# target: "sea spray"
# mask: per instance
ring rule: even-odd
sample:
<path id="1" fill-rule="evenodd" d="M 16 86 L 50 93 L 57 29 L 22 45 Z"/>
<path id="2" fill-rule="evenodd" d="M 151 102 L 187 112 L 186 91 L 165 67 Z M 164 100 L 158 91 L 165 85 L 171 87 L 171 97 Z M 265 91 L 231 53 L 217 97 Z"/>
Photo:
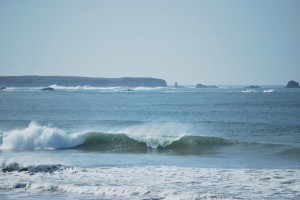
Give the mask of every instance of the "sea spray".
<path id="1" fill-rule="evenodd" d="M 188 130 L 189 130 L 188 126 L 180 123 L 175 123 L 169 122 L 167 123 L 147 123 L 124 128 L 118 131 L 120 133 L 124 133 L 130 137 L 141 142 L 145 142 L 149 147 L 153 148 L 157 148 L 158 146 L 165 147 L 169 145 L 174 141 L 176 141 L 183 137 L 183 136 L 188 135 Z"/>
<path id="2" fill-rule="evenodd" d="M 31 122 L 27 128 L 23 129 L 17 129 L 10 132 L 4 134 L 2 144 L 0 145 L 0 149 L 14 149 L 18 150 L 35 149 L 57 149 L 68 148 L 80 145 L 84 142 L 83 134 L 79 133 L 69 134 L 62 130 L 56 128 L 45 126 L 38 125 L 36 122 Z"/>

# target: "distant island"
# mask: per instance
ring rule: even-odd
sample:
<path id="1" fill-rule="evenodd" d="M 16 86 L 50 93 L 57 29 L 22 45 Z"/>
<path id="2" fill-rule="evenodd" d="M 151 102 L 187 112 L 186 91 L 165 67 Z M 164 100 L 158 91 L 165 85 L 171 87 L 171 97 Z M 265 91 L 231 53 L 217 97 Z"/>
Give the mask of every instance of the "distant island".
<path id="1" fill-rule="evenodd" d="M 262 88 L 260 86 L 252 85 L 245 88 L 253 89 L 257 89 Z"/>
<path id="2" fill-rule="evenodd" d="M 218 88 L 218 87 L 214 85 L 210 86 L 208 85 L 198 84 L 194 87 L 199 88 Z"/>
<path id="3" fill-rule="evenodd" d="M 291 80 L 291 82 L 290 80 L 286 86 L 286 88 L 300 88 L 299 83 L 295 81 Z"/>
<path id="4" fill-rule="evenodd" d="M 108 87 L 167 87 L 166 81 L 162 79 L 152 78 L 137 78 L 133 77 L 113 78 L 95 78 L 89 77 L 67 76 L 0 76 L 0 86 L 3 87 L 46 87 L 54 84 L 71 87 L 80 86 Z"/>

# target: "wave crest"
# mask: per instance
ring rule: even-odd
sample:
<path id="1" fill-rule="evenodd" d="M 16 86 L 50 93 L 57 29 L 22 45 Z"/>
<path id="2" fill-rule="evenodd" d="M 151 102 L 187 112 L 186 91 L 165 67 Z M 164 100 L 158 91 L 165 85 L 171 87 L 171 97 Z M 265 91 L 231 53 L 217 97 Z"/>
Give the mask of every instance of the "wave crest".
<path id="1" fill-rule="evenodd" d="M 145 153 L 151 150 L 155 150 L 162 153 L 191 154 L 198 154 L 210 152 L 214 148 L 232 144 L 234 143 L 230 141 L 222 138 L 212 137 L 196 136 L 168 137 L 167 141 L 164 136 L 153 138 L 144 138 L 140 140 L 132 138 L 125 134 L 111 134 L 95 132 L 91 132 L 86 135 L 86 139 L 84 143 L 76 148 L 81 150 L 92 151 L 117 152 L 124 152 Z"/>
<path id="2" fill-rule="evenodd" d="M 59 129 L 47 126 L 41 126 L 34 122 L 31 122 L 28 127 L 20 130 L 15 130 L 4 134 L 2 144 L 0 144 L 0 149 L 28 150 L 45 149 L 62 149 L 73 148 L 88 151 L 113 152 L 126 152 L 145 153 L 152 149 L 161 152 L 172 152 L 180 154 L 196 154 L 201 153 L 215 147 L 230 144 L 230 141 L 221 138 L 200 136 L 190 136 L 186 134 L 185 127 L 175 123 L 157 124 L 146 124 L 139 126 L 135 126 L 124 129 L 119 133 L 88 132 L 84 133 L 68 133 Z"/>
<path id="3" fill-rule="evenodd" d="M 55 149 L 70 148 L 79 145 L 83 143 L 85 139 L 81 133 L 69 134 L 62 130 L 56 128 L 45 126 L 41 126 L 34 122 L 31 122 L 27 128 L 14 130 L 2 136 L 2 144 L 0 145 L 0 149 L 13 149 L 17 150 L 40 149 Z"/>
<path id="4" fill-rule="evenodd" d="M 271 93 L 275 91 L 274 89 L 270 89 L 266 90 L 263 90 L 263 93 Z"/>

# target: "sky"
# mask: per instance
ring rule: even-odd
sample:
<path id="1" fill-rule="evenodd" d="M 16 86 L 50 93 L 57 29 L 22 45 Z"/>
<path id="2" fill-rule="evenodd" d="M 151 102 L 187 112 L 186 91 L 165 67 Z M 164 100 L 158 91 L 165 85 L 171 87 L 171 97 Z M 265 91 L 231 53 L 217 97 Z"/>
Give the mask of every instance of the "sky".
<path id="1" fill-rule="evenodd" d="M 165 79 L 169 85 L 173 85 L 175 81 L 183 85 L 205 84 L 228 85 L 256 84 L 261 85 L 270 85 L 275 84 L 284 85 L 290 80 L 300 81 L 300 0 L 161 0 L 14 0 L 0 0 L 0 76 L 21 75 L 60 75 L 102 77 L 152 77 Z"/>

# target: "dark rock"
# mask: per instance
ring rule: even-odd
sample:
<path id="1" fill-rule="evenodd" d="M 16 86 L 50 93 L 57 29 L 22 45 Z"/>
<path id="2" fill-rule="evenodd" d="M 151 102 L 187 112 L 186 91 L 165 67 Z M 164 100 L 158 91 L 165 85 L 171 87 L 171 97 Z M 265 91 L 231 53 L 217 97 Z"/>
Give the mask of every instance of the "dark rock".
<path id="1" fill-rule="evenodd" d="M 179 86 L 177 82 L 176 81 L 174 87 L 177 88 L 185 88 L 183 86 Z"/>
<path id="2" fill-rule="evenodd" d="M 201 84 L 198 84 L 194 87 L 199 88 L 218 88 L 218 87 L 214 85 L 210 86 Z"/>
<path id="3" fill-rule="evenodd" d="M 9 168 L 4 168 L 0 170 L 2 171 L 1 172 L 5 173 L 13 171 L 8 169 Z"/>
<path id="4" fill-rule="evenodd" d="M 261 87 L 254 85 L 252 85 L 246 88 L 252 89 L 256 89 L 261 88 Z"/>
<path id="5" fill-rule="evenodd" d="M 2 168 L 1 171 L 5 173 L 9 172 L 18 171 L 19 171 L 20 168 L 18 164 L 17 163 L 13 163 L 9 165 Z"/>
<path id="6" fill-rule="evenodd" d="M 26 187 L 27 184 L 25 183 L 16 183 L 14 187 L 14 188 L 19 189 L 17 188 L 22 188 Z"/>
<path id="7" fill-rule="evenodd" d="M 19 172 L 28 171 L 28 168 L 26 167 L 24 167 L 20 169 Z"/>
<path id="8" fill-rule="evenodd" d="M 299 83 L 295 81 L 291 80 L 291 82 L 290 80 L 286 86 L 286 88 L 300 88 Z"/>
<path id="9" fill-rule="evenodd" d="M 6 87 L 1 87 L 0 90 L 2 90 L 6 89 Z"/>
<path id="10" fill-rule="evenodd" d="M 47 88 L 44 88 L 41 90 L 52 91 L 55 89 L 51 87 L 45 87 Z"/>

